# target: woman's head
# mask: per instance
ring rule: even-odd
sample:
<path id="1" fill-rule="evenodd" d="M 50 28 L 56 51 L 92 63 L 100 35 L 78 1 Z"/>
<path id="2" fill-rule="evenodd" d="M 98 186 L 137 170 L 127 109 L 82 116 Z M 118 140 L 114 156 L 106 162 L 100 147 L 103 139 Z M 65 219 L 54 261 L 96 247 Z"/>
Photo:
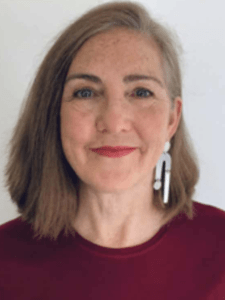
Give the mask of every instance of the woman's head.
<path id="1" fill-rule="evenodd" d="M 90 38 L 80 49 L 74 59 L 69 69 L 63 93 L 60 117 L 61 123 L 61 137 L 63 150 L 68 162 L 87 188 L 91 187 L 101 193 L 113 193 L 128 190 L 133 191 L 133 187 L 139 191 L 145 180 L 147 190 L 153 179 L 154 169 L 163 151 L 165 143 L 171 139 L 175 132 L 178 125 L 181 112 L 181 100 L 178 96 L 174 101 L 174 107 L 171 109 L 171 102 L 164 78 L 161 55 L 156 43 L 150 38 L 135 31 L 121 28 L 115 28 Z M 91 150 L 105 146 L 125 146 L 137 149 L 125 157 L 114 158 L 106 158 Z"/>
<path id="2" fill-rule="evenodd" d="M 63 96 L 66 90 L 68 75 L 74 61 L 76 66 L 76 58 L 85 46 L 98 36 L 114 32 L 128 32 L 132 35 L 138 33 L 137 37 L 152 43 L 157 50 L 162 64 L 162 74 L 168 93 L 168 97 L 173 108 L 177 98 L 182 96 L 181 74 L 179 62 L 178 47 L 171 33 L 165 28 L 151 18 L 143 8 L 136 4 L 123 2 L 106 4 L 93 9 L 68 27 L 59 37 L 48 53 L 39 69 L 22 114 L 16 127 L 11 144 L 11 151 L 6 171 L 7 183 L 12 200 L 16 202 L 23 217 L 34 225 L 36 232 L 43 236 L 49 236 L 56 238 L 63 229 L 67 232 L 72 230 L 72 221 L 75 216 L 78 201 L 79 179 L 65 157 L 61 141 L 60 113 Z M 165 211 L 165 220 L 169 220 L 180 211 L 183 210 L 192 218 L 192 204 L 191 199 L 198 176 L 198 172 L 193 155 L 189 147 L 182 117 L 177 131 L 171 140 L 172 146 L 170 151 L 173 163 L 172 167 L 170 201 L 168 206 L 164 208 L 159 191 L 154 193 L 154 203 L 157 208 Z M 125 141 L 121 141 L 122 145 L 126 145 Z M 94 144 L 93 147 L 102 145 Z"/>

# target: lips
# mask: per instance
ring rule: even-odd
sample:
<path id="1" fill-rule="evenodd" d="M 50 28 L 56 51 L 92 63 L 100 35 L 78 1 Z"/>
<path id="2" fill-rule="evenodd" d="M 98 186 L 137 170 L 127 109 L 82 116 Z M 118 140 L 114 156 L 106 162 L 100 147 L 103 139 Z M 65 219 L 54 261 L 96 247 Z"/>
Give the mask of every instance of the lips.
<path id="1" fill-rule="evenodd" d="M 109 146 L 102 146 L 104 147 L 96 148 L 91 149 L 94 150 L 98 150 L 113 151 L 120 151 L 134 149 L 137 149 L 133 147 L 121 146 L 117 146 L 113 147 Z"/>
<path id="2" fill-rule="evenodd" d="M 126 147 L 122 146 L 118 146 L 114 147 L 105 146 L 100 148 L 91 149 L 92 151 L 97 153 L 97 154 L 110 157 L 115 158 L 121 157 L 127 155 L 135 150 L 137 148 Z"/>

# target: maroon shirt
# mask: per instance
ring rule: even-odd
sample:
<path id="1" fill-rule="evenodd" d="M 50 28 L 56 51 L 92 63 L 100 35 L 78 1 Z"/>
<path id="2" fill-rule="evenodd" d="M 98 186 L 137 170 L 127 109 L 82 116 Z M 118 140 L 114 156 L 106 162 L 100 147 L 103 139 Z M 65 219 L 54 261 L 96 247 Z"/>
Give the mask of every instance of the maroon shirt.
<path id="1" fill-rule="evenodd" d="M 194 202 L 194 207 L 196 214 L 194 220 L 190 220 L 182 213 L 160 229 L 158 233 L 148 241 L 140 245 L 121 249 L 116 249 L 99 246 L 85 239 L 79 235 L 66 237 L 61 234 L 56 242 L 46 239 L 38 240 L 33 238 L 31 226 L 18 218 L 0 226 L 0 300 L 7 300 L 75 300 L 143 300 L 147 299 L 156 300 L 193 300 L 197 299 L 212 300 L 225 299 L 225 212 L 217 208 L 207 205 Z"/>

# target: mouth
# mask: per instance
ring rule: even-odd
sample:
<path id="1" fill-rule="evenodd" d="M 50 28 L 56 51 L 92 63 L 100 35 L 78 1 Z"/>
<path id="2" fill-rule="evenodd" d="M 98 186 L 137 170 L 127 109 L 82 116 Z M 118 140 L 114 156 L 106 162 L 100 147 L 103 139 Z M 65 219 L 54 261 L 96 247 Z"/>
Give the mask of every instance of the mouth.
<path id="1" fill-rule="evenodd" d="M 129 154 L 135 150 L 136 150 L 136 148 L 124 147 L 100 147 L 102 148 L 90 149 L 94 152 L 100 155 L 109 157 L 113 158 L 117 158 L 128 155 Z"/>
<path id="2" fill-rule="evenodd" d="M 94 150 L 98 149 L 101 150 L 115 151 L 119 151 L 131 149 L 136 149 L 136 147 L 122 146 L 101 146 L 103 147 L 95 148 L 90 148 Z"/>

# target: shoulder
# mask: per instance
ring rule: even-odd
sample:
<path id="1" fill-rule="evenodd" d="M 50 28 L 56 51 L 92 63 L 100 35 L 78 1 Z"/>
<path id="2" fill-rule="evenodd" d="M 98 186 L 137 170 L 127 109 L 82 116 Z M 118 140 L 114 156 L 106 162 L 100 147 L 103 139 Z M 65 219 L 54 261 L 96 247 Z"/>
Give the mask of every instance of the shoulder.
<path id="1" fill-rule="evenodd" d="M 24 232 L 24 231 L 29 229 L 29 225 L 25 222 L 23 221 L 21 217 L 16 218 L 1 225 L 0 226 L 0 240 L 4 239 L 8 239 L 12 238 L 16 236 L 18 237 L 18 234 Z"/>
<path id="2" fill-rule="evenodd" d="M 190 238 L 196 240 L 197 242 L 201 242 L 209 244 L 211 243 L 215 245 L 218 244 L 225 250 L 225 237 L 224 233 L 225 229 L 225 211 L 221 209 L 211 205 L 199 203 L 200 202 L 193 201 L 193 212 L 194 216 L 192 220 L 189 219 L 182 223 L 182 228 L 187 234 Z"/>
<path id="3" fill-rule="evenodd" d="M 20 217 L 17 218 L 0 225 L 0 242 L 1 246 L 0 249 L 0 253 L 1 255 L 9 253 L 11 251 L 8 249 L 17 249 L 23 244 L 29 242 L 32 238 L 32 233 L 31 226 L 27 223 Z"/>
<path id="4" fill-rule="evenodd" d="M 219 246 L 220 244 L 221 250 L 225 251 L 225 233 L 224 235 L 225 227 L 225 211 L 221 209 L 214 206 L 193 201 L 193 219 L 188 219 L 186 215 L 182 213 L 178 215 L 173 219 L 172 226 L 175 230 L 172 230 L 172 232 L 175 236 L 180 235 L 182 240 L 186 243 L 187 242 L 194 245 L 198 245 L 200 243 L 204 244 L 206 247 L 210 247 L 210 245 Z"/>
<path id="5" fill-rule="evenodd" d="M 18 217 L 14 219 L 6 222 L 0 225 L 0 233 L 4 232 L 4 230 L 6 230 L 10 228 L 13 228 L 19 224 L 23 224 L 21 223 L 23 222 L 21 217 Z"/>
<path id="6" fill-rule="evenodd" d="M 221 209 L 214 206 L 193 201 L 194 221 L 196 218 L 196 221 L 205 222 L 211 225 L 217 226 L 220 225 L 225 226 L 225 211 Z"/>
<path id="7" fill-rule="evenodd" d="M 56 249 L 58 245 L 58 241 L 53 241 L 47 238 L 42 238 L 40 239 L 36 236 L 32 225 L 25 221 L 21 218 L 17 218 L 0 226 L 0 270 L 6 270 L 9 264 L 12 264 L 12 266 L 17 266 L 17 264 L 27 264 L 27 262 L 31 260 L 36 261 L 41 260 L 39 259 L 48 260 L 54 254 Z M 1 278 L 1 271 L 0 276 Z"/>
<path id="8" fill-rule="evenodd" d="M 56 241 L 46 237 L 39 238 L 36 234 L 33 228 L 33 225 L 24 220 L 20 217 L 19 217 L 4 224 L 0 225 L 0 266 L 2 260 L 7 259 L 14 257 L 19 257 L 22 259 L 26 259 L 26 257 L 32 256 L 35 254 L 46 255 L 50 253 L 59 245 L 67 246 L 67 244 L 70 244 L 72 237 L 68 237 L 61 234 Z"/>

